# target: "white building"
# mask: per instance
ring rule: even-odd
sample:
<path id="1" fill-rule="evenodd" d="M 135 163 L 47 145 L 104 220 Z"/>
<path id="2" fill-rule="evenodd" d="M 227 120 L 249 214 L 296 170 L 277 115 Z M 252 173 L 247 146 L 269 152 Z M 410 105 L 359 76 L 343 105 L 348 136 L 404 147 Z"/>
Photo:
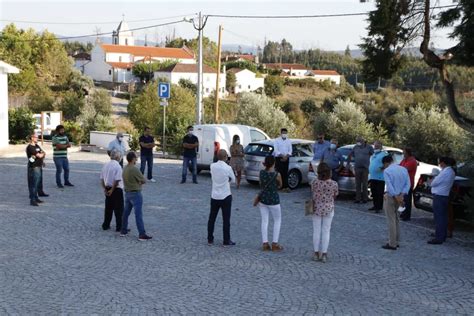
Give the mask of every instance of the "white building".
<path id="1" fill-rule="evenodd" d="M 186 47 L 180 48 L 168 48 L 144 46 L 134 46 L 133 32 L 130 32 L 126 23 L 123 20 L 116 31 L 114 31 L 112 39 L 113 44 L 105 44 L 97 43 L 92 50 L 89 61 L 83 59 L 76 59 L 75 66 L 83 73 L 91 77 L 96 81 L 114 82 L 127 83 L 135 79 L 132 73 L 133 65 L 138 62 L 144 62 L 151 63 L 155 61 L 167 61 L 171 60 L 181 63 L 195 63 L 194 53 Z"/>
<path id="2" fill-rule="evenodd" d="M 8 79 L 7 77 L 9 73 L 19 73 L 19 69 L 13 66 L 2 61 L 0 61 L 0 148 L 4 148 L 8 146 L 9 142 L 9 131 L 8 110 L 9 106 L 8 97 Z"/>
<path id="3" fill-rule="evenodd" d="M 340 85 L 341 80 L 341 76 L 337 71 L 333 70 L 311 70 L 307 75 L 313 77 L 316 81 L 320 81 L 329 80 L 333 82 L 337 85 Z"/>
<path id="4" fill-rule="evenodd" d="M 232 93 L 237 94 L 243 92 L 250 92 L 255 91 L 260 88 L 264 89 L 264 78 L 256 77 L 256 73 L 253 72 L 247 69 L 232 68 L 227 71 L 227 73 L 234 73 L 236 78 L 236 83 Z"/>
<path id="5" fill-rule="evenodd" d="M 179 63 L 163 69 L 154 73 L 154 77 L 157 81 L 160 78 L 164 78 L 168 81 L 173 84 L 179 84 L 180 79 L 190 80 L 193 84 L 197 84 L 197 77 L 198 79 L 197 70 L 198 64 L 191 64 Z M 217 75 L 216 70 L 206 65 L 203 65 L 203 96 L 206 97 L 213 95 L 216 87 L 216 81 Z M 225 73 L 221 73 L 219 77 L 219 97 L 222 98 L 227 95 L 225 88 L 226 84 L 226 78 Z"/>
<path id="6" fill-rule="evenodd" d="M 311 69 L 301 64 L 293 63 L 269 63 L 264 65 L 266 69 L 280 70 L 286 73 L 291 76 L 303 76 L 308 75 L 308 74 Z"/>

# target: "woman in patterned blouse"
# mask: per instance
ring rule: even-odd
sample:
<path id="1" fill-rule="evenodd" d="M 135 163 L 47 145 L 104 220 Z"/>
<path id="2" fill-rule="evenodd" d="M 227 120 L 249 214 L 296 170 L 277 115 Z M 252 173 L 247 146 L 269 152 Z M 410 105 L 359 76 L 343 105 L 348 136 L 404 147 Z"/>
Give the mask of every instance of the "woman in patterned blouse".
<path id="1" fill-rule="evenodd" d="M 262 251 L 281 251 L 283 248 L 278 242 L 281 224 L 281 212 L 280 201 L 278 193 L 278 188 L 282 186 L 282 182 L 281 175 L 274 170 L 275 161 L 275 157 L 271 156 L 267 156 L 264 163 L 265 169 L 260 171 L 259 179 L 260 181 L 260 187 L 262 190 L 260 194 L 260 203 L 258 204 L 261 214 L 262 220 L 261 225 L 263 246 L 262 247 Z M 273 240 L 271 248 L 268 241 L 268 235 L 269 215 L 271 212 L 274 224 L 273 227 Z"/>
<path id="2" fill-rule="evenodd" d="M 312 260 L 326 262 L 327 258 L 327 251 L 329 243 L 331 225 L 334 214 L 334 202 L 335 198 L 338 194 L 338 186 L 337 182 L 331 179 L 331 168 L 324 162 L 319 164 L 317 169 L 318 177 L 311 185 L 312 196 L 314 208 L 313 223 L 313 242 L 315 254 Z"/>

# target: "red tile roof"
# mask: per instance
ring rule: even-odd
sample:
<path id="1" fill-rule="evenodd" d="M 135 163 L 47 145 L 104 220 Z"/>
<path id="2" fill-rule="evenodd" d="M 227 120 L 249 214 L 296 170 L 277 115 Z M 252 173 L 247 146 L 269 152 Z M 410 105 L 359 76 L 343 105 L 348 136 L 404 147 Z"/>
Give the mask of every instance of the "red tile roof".
<path id="1" fill-rule="evenodd" d="M 191 64 L 177 63 L 177 64 L 169 66 L 158 71 L 161 72 L 165 72 L 186 73 L 197 73 L 197 64 Z M 203 73 L 216 73 L 216 69 L 213 68 L 203 64 Z"/>
<path id="2" fill-rule="evenodd" d="M 311 73 L 315 75 L 325 75 L 338 76 L 340 75 L 337 71 L 333 70 L 312 70 Z"/>
<path id="3" fill-rule="evenodd" d="M 133 68 L 134 63 L 120 62 L 106 62 L 114 68 L 125 69 L 129 69 Z"/>
<path id="4" fill-rule="evenodd" d="M 301 64 L 297 64 L 281 63 L 269 63 L 264 65 L 266 66 L 264 67 L 271 69 L 276 69 L 276 70 L 281 69 L 285 69 L 302 70 L 306 70 L 311 68 L 305 66 Z"/>
<path id="5" fill-rule="evenodd" d="M 115 45 L 107 44 L 102 44 L 101 46 L 104 51 L 108 53 L 123 53 L 130 54 L 136 56 L 146 56 L 166 58 L 185 59 L 194 59 L 194 54 L 188 49 L 184 47 L 182 48 L 166 48 L 160 47 L 138 46 Z"/>

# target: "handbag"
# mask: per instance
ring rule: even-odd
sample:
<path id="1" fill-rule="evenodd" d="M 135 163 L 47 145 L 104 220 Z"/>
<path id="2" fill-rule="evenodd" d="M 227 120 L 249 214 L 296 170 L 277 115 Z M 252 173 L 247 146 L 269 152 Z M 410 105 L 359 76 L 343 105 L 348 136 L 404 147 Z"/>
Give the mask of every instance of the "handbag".
<path id="1" fill-rule="evenodd" d="M 314 214 L 314 203 L 312 198 L 311 198 L 305 201 L 305 216 L 309 216 Z"/>
<path id="2" fill-rule="evenodd" d="M 253 204 L 254 207 L 258 205 L 259 204 L 261 200 L 261 196 L 263 193 L 268 187 L 275 179 L 277 175 L 276 171 L 275 174 L 269 182 L 267 182 L 267 183 L 261 191 L 254 197 Z"/>

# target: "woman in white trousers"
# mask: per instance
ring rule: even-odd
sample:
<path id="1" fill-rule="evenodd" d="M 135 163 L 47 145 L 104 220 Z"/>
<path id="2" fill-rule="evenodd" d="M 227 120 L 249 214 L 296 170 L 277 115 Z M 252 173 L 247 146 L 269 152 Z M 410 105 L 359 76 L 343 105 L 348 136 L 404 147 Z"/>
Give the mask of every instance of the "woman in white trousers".
<path id="1" fill-rule="evenodd" d="M 337 182 L 331 179 L 331 168 L 324 162 L 319 164 L 317 170 L 318 178 L 311 183 L 311 190 L 314 210 L 313 219 L 313 239 L 314 253 L 313 260 L 318 261 L 326 262 L 327 258 L 327 252 L 329 244 L 331 226 L 334 213 L 334 200 L 338 193 L 338 187 Z"/>

